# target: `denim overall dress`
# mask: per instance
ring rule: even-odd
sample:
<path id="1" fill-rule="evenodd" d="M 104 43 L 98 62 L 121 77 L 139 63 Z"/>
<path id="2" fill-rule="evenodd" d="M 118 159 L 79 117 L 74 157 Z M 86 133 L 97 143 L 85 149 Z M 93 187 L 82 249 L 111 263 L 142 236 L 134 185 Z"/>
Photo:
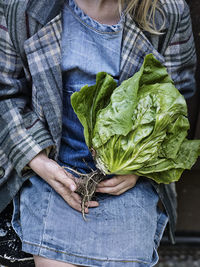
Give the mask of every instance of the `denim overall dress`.
<path id="1" fill-rule="evenodd" d="M 43 180 L 37 176 L 33 176 L 24 186 L 14 201 L 13 227 L 22 240 L 22 250 L 29 253 L 42 256 L 47 258 L 83 266 L 122 267 L 140 267 L 154 266 L 158 260 L 157 249 L 167 222 L 167 216 L 157 207 L 158 197 L 148 179 L 139 178 L 135 187 L 118 196 L 114 196 L 107 194 L 97 194 L 98 208 L 91 208 L 87 217 L 87 221 L 83 220 L 82 214 L 72 208 Z M 63 131 L 58 163 L 74 168 L 82 172 L 89 172 L 96 167 L 84 140 L 83 129 L 71 106 L 70 99 L 72 93 L 79 90 L 85 84 L 91 85 L 95 83 L 96 74 L 100 71 L 106 71 L 118 80 L 120 68 L 120 55 L 123 25 L 123 16 L 118 24 L 112 26 L 101 24 L 86 15 L 76 4 L 73 0 L 65 3 L 62 15 L 63 30 L 62 43 L 63 99 L 64 108 L 63 113 Z"/>

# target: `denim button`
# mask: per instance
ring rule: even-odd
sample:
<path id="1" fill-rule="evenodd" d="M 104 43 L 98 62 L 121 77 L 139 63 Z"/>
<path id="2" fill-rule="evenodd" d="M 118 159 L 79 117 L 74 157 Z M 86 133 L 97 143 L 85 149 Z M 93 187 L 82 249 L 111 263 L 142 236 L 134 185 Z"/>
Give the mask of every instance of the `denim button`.
<path id="1" fill-rule="evenodd" d="M 0 178 L 4 178 L 3 177 L 5 173 L 5 171 L 3 167 L 0 167 Z"/>

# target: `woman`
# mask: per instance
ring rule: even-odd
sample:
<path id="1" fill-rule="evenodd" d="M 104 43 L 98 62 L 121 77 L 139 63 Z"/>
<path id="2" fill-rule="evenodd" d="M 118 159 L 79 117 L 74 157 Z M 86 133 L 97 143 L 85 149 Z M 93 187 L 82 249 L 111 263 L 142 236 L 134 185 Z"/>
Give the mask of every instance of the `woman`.
<path id="1" fill-rule="evenodd" d="M 95 166 L 90 153 L 85 145 L 82 126 L 73 112 L 70 102 L 70 95 L 86 84 L 94 84 L 96 72 L 103 71 L 110 73 L 119 83 L 131 76 L 140 68 L 145 55 L 151 53 L 167 67 L 177 87 L 188 98 L 194 93 L 194 81 L 195 53 L 189 13 L 187 5 L 184 0 L 139 1 L 87 0 L 43 1 L 11 0 L 1 2 L 1 30 L 0 95 L 1 133 L 0 138 L 2 175 L 1 184 L 2 210 L 14 197 L 13 227 L 22 240 L 22 249 L 34 255 L 36 267 L 57 266 L 154 266 L 158 260 L 157 249 L 169 217 L 169 236 L 174 243 L 173 231 L 176 218 L 175 190 L 173 185 L 158 185 L 146 178 L 133 175 L 108 178 L 99 184 L 97 190 L 97 201 L 90 201 L 85 211 L 88 215 L 88 221 L 84 221 L 80 213 L 81 209 L 80 196 L 75 192 L 76 186 L 73 175 L 62 168 L 63 164 L 83 172 L 88 172 Z M 161 199 L 165 210 L 158 208 L 159 197 Z"/>

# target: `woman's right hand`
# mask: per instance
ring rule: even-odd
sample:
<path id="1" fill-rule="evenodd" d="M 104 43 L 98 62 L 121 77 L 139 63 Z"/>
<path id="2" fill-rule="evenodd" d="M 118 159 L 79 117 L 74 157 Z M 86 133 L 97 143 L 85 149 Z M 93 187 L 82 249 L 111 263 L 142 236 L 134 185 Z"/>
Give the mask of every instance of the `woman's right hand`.
<path id="1" fill-rule="evenodd" d="M 42 151 L 35 157 L 29 162 L 29 166 L 32 170 L 49 184 L 70 206 L 76 210 L 81 212 L 81 198 L 78 194 L 74 192 L 76 189 L 75 177 L 70 173 L 68 172 L 58 164 L 58 163 L 51 159 L 49 159 L 44 151 Z M 85 209 L 85 213 L 89 213 L 88 207 L 96 207 L 99 205 L 98 202 L 94 201 L 90 201 Z"/>

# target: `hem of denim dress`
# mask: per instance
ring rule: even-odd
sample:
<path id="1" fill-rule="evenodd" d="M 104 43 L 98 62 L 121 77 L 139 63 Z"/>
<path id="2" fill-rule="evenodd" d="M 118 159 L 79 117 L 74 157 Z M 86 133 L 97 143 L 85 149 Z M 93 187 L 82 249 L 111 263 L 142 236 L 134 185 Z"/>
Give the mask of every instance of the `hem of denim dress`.
<path id="1" fill-rule="evenodd" d="M 82 266 L 95 267 L 101 266 L 102 267 L 120 267 L 124 266 L 129 267 L 150 267 L 154 266 L 158 263 L 159 257 L 157 251 L 158 247 L 168 221 L 168 217 L 164 212 L 160 211 L 157 216 L 157 226 L 156 231 L 154 237 L 154 245 L 152 257 L 152 261 L 145 261 L 142 259 L 130 259 L 124 260 L 108 258 L 97 258 L 86 255 L 74 254 L 73 253 L 53 248 L 49 245 L 44 244 L 43 241 L 38 243 L 34 243 L 33 241 L 23 240 L 23 235 L 21 230 L 21 226 L 19 218 L 19 195 L 18 193 L 14 200 L 14 206 L 13 227 L 15 231 L 18 235 L 22 242 L 22 250 L 33 255 L 37 255 L 43 257 L 54 260 L 66 262 Z"/>
<path id="2" fill-rule="evenodd" d="M 82 255 L 77 255 L 69 252 L 58 250 L 42 245 L 32 243 L 24 240 L 23 242 L 22 240 L 22 251 L 35 255 L 54 260 L 59 261 L 65 262 L 81 266 L 94 267 L 119 267 L 123 266 L 130 267 L 148 267 L 153 266 L 152 263 L 137 259 L 127 260 L 114 259 L 89 257 Z"/>

